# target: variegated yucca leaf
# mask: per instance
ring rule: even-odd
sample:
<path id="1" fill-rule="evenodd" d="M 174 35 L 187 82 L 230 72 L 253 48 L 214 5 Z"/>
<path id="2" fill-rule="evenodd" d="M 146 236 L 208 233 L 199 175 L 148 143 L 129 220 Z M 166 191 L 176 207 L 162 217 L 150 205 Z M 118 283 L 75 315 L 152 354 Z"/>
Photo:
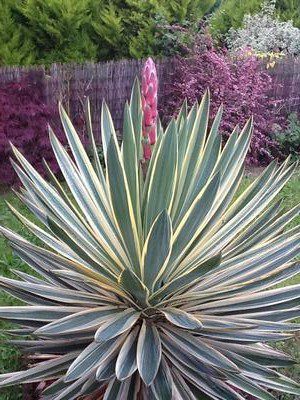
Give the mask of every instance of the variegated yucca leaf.
<path id="1" fill-rule="evenodd" d="M 140 164 L 142 127 L 141 103 L 139 85 L 136 80 L 129 105 L 125 104 L 122 146 L 119 145 L 107 104 L 103 104 L 101 122 L 105 169 L 100 164 L 90 122 L 90 107 L 86 106 L 87 125 L 93 153 L 90 160 L 64 109 L 60 107 L 61 118 L 71 153 L 67 152 L 50 129 L 50 138 L 53 149 L 66 183 L 62 186 L 48 168 L 50 181 L 43 179 L 15 147 L 13 165 L 23 184 L 19 196 L 41 223 L 36 226 L 11 206 L 12 211 L 32 233 L 45 244 L 39 247 L 4 227 L 0 231 L 10 242 L 15 253 L 37 273 L 39 278 L 17 271 L 18 279 L 0 278 L 0 287 L 28 305 L 0 308 L 0 317 L 21 326 L 10 333 L 19 337 L 11 341 L 31 356 L 33 364 L 25 371 L 0 375 L 0 386 L 45 380 L 51 382 L 45 390 L 43 399 L 69 400 L 103 392 L 105 400 L 155 399 L 159 400 L 242 399 L 248 394 L 264 400 L 273 399 L 276 391 L 300 395 L 300 386 L 280 373 L 276 368 L 293 365 L 293 359 L 267 343 L 290 338 L 300 326 L 291 322 L 299 316 L 300 284 L 277 288 L 279 284 L 299 273 L 299 263 L 295 258 L 299 250 L 300 228 L 283 229 L 299 212 L 299 206 L 285 213 L 274 199 L 297 168 L 287 161 L 278 167 L 274 161 L 237 199 L 235 194 L 243 175 L 244 161 L 251 142 L 252 120 L 248 121 L 242 130 L 235 129 L 223 148 L 219 132 L 222 110 L 218 111 L 213 123 L 209 124 L 209 92 L 189 112 L 185 101 L 177 117 L 170 122 L 165 131 L 158 125 L 158 135 L 146 173 Z"/>

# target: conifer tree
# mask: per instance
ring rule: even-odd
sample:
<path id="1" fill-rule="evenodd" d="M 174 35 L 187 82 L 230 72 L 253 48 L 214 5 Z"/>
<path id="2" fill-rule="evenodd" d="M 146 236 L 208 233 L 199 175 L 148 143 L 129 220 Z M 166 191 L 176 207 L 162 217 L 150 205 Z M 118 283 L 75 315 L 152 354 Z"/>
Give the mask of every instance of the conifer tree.
<path id="1" fill-rule="evenodd" d="M 20 26 L 16 25 L 12 17 L 12 8 L 13 1 L 9 0 L 0 0 L 0 10 L 1 8 L 0 17 L 0 65 L 25 65 L 34 63 L 35 57 L 34 47 L 26 35 L 24 35 Z"/>
<path id="2" fill-rule="evenodd" d="M 90 0 L 26 0 L 14 8 L 14 17 L 16 24 L 20 24 L 23 28 L 26 36 L 30 39 L 34 46 L 36 53 L 36 59 L 37 63 L 66 62 L 75 61 L 80 62 L 86 60 L 94 60 L 96 57 L 96 46 L 89 37 L 88 30 L 91 20 L 88 4 Z"/>
<path id="3" fill-rule="evenodd" d="M 82 62 L 88 60 L 99 61 L 132 57 L 139 58 L 150 56 L 163 56 L 168 54 L 168 47 L 160 44 L 168 43 L 157 39 L 160 28 L 158 21 L 162 20 L 167 24 L 176 24 L 195 23 L 211 10 L 218 0 L 72 0 L 0 0 L 5 6 L 5 12 L 1 11 L 0 20 L 1 24 L 0 31 L 0 63 L 5 64 L 49 64 L 55 62 Z"/>

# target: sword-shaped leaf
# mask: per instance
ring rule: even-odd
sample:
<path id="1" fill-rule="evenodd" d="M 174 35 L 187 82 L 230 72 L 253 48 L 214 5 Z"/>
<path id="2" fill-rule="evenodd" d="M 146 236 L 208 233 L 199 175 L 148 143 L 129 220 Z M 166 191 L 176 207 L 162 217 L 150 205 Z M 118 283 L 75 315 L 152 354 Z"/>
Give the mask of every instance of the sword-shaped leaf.
<path id="1" fill-rule="evenodd" d="M 106 341 L 116 337 L 125 332 L 129 330 L 138 320 L 140 316 L 140 313 L 133 309 L 128 308 L 126 310 L 111 316 L 107 318 L 105 322 L 101 324 L 99 329 L 96 332 L 95 336 L 95 340 L 98 342 Z"/>
<path id="2" fill-rule="evenodd" d="M 201 321 L 196 318 L 191 314 L 187 313 L 184 311 L 179 309 L 173 308 L 169 307 L 171 308 L 166 308 L 162 310 L 162 312 L 168 321 L 177 326 L 188 330 L 201 329 L 203 325 L 202 325 Z"/>
<path id="3" fill-rule="evenodd" d="M 140 84 L 138 78 L 135 78 L 133 86 L 131 93 L 130 102 L 130 111 L 132 120 L 134 123 L 134 128 L 135 140 L 137 148 L 137 161 L 140 161 L 142 156 L 142 140 L 141 142 L 142 134 L 142 118 L 143 120 L 142 107 L 141 99 Z"/>
<path id="4" fill-rule="evenodd" d="M 157 399 L 172 400 L 173 398 L 173 391 L 174 383 L 172 377 L 171 372 L 167 363 L 164 357 L 162 357 L 160 366 L 159 368 L 156 376 L 151 387 L 152 390 Z"/>
<path id="5" fill-rule="evenodd" d="M 147 192 L 144 197 L 144 202 L 143 206 L 144 210 L 144 235 L 147 236 L 152 225 L 157 216 L 165 209 L 169 211 L 172 201 L 175 189 L 175 180 L 177 172 L 177 165 L 178 151 L 176 125 L 174 121 L 172 121 L 163 137 L 160 145 L 157 154 L 153 155 L 154 159 L 153 166 L 149 180 L 149 186 Z"/>
<path id="6" fill-rule="evenodd" d="M 4 387 L 10 385 L 18 384 L 22 382 L 40 382 L 41 379 L 49 377 L 55 376 L 59 373 L 66 370 L 71 363 L 78 354 L 78 352 L 71 352 L 71 353 L 61 356 L 49 361 L 44 361 L 40 363 L 34 367 L 30 368 L 25 371 L 15 372 L 1 375 L 0 383 L 0 387 Z"/>
<path id="7" fill-rule="evenodd" d="M 54 322 L 45 325 L 36 332 L 37 334 L 48 335 L 61 334 L 71 332 L 75 332 L 88 330 L 93 327 L 96 331 L 97 326 L 98 326 L 110 316 L 111 316 L 121 311 L 119 307 L 104 306 L 100 308 L 93 308 L 90 310 L 86 310 L 78 312 L 73 313 L 64 318 L 59 318 Z"/>
<path id="8" fill-rule="evenodd" d="M 172 233 L 172 227 L 170 218 L 166 210 L 164 210 L 159 215 L 154 222 L 152 226 L 145 242 L 142 254 L 142 275 L 144 284 L 152 291 L 154 285 L 162 275 L 171 251 Z"/>
<path id="9" fill-rule="evenodd" d="M 116 363 L 115 367 L 115 371 L 117 379 L 121 381 L 129 377 L 136 371 L 137 367 L 136 356 L 137 358 L 137 340 L 140 328 L 137 325 L 131 332 L 128 336 L 120 350 Z"/>
<path id="10" fill-rule="evenodd" d="M 137 146 L 136 146 L 134 129 L 129 108 L 128 103 L 126 103 L 124 111 L 123 134 L 122 152 L 124 168 L 128 184 L 129 191 L 133 208 L 139 231 L 140 236 L 142 231 L 141 220 L 140 195 L 139 172 L 138 165 Z"/>
<path id="11" fill-rule="evenodd" d="M 82 351 L 72 363 L 69 367 L 66 373 L 65 377 L 65 381 L 68 382 L 74 381 L 85 374 L 89 373 L 93 367 L 95 367 L 105 360 L 115 350 L 120 346 L 125 338 L 123 335 L 119 337 L 110 339 L 109 341 L 99 343 L 93 342 Z"/>
<path id="12" fill-rule="evenodd" d="M 161 347 L 161 342 L 159 334 L 155 326 L 145 320 L 144 320 L 140 331 L 138 340 L 137 349 L 137 362 L 138 370 L 143 381 L 148 386 L 153 382 L 157 374 L 160 365 L 162 352 Z"/>
<path id="13" fill-rule="evenodd" d="M 111 140 L 108 145 L 107 154 L 107 176 L 112 205 L 113 208 L 115 221 L 121 233 L 132 263 L 132 269 L 133 267 L 138 274 L 139 272 L 138 268 L 140 260 L 140 247 L 135 216 L 130 196 L 128 184 L 123 164 L 121 158 L 120 152 L 114 140 Z"/>

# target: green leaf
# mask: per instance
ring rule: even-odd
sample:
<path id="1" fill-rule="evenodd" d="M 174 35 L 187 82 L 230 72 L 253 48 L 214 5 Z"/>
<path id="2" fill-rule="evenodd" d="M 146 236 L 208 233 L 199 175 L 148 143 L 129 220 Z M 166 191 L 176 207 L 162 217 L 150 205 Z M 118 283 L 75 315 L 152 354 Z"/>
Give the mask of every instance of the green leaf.
<path id="1" fill-rule="evenodd" d="M 201 375 L 205 374 L 213 378 L 223 379 L 225 378 L 225 374 L 205 362 L 201 359 L 196 357 L 191 353 L 187 351 L 179 345 L 170 337 L 166 335 L 162 335 L 163 352 L 165 356 L 169 359 L 171 364 L 175 367 L 182 373 L 187 376 L 194 376 Z"/>
<path id="2" fill-rule="evenodd" d="M 117 379 L 121 381 L 129 377 L 136 371 L 137 367 L 136 357 L 137 353 L 137 339 L 140 329 L 137 325 L 129 334 L 120 350 L 116 363 L 115 370 Z"/>
<path id="3" fill-rule="evenodd" d="M 61 378 L 60 378 L 50 385 L 46 387 L 47 388 L 43 390 L 43 396 L 48 400 L 50 396 L 52 396 L 60 392 L 66 388 L 69 387 L 69 383 L 65 383 L 63 379 Z"/>
<path id="4" fill-rule="evenodd" d="M 293 381 L 293 380 L 286 377 L 284 375 L 278 374 L 278 376 L 267 379 L 259 375 L 251 376 L 251 379 L 255 381 L 260 385 L 262 385 L 270 389 L 271 389 L 285 393 L 295 394 L 296 396 L 300 396 L 300 387 L 299 383 Z"/>
<path id="5" fill-rule="evenodd" d="M 125 332 L 129 330 L 138 320 L 141 314 L 135 310 L 131 308 L 129 308 L 121 312 L 111 316 L 107 318 L 105 323 L 102 323 L 100 327 L 96 332 L 95 336 L 95 340 L 98 342 L 106 341 L 116 337 Z"/>
<path id="6" fill-rule="evenodd" d="M 218 131 L 219 125 L 221 121 L 222 111 L 222 107 L 220 107 L 216 116 L 213 122 L 209 135 L 205 144 L 205 148 L 202 155 L 200 164 L 196 172 L 193 185 L 190 186 L 182 207 L 179 214 L 178 218 L 173 218 L 176 225 L 180 220 L 180 216 L 185 214 L 185 213 L 192 203 L 197 196 L 203 188 L 211 175 L 216 168 L 217 161 L 219 157 L 221 148 L 221 136 Z"/>
<path id="7" fill-rule="evenodd" d="M 227 259 L 230 254 L 230 259 L 237 255 L 245 252 L 250 249 L 263 240 L 265 242 L 275 236 L 282 231 L 289 222 L 299 215 L 300 210 L 300 206 L 296 206 L 287 212 L 282 215 L 278 214 L 273 218 L 270 218 L 269 214 L 265 215 L 265 219 L 262 227 L 260 228 L 256 225 L 252 226 L 251 224 L 252 231 L 246 233 L 253 233 L 249 235 L 245 235 L 243 240 L 236 246 L 233 245 L 233 249 L 229 252 L 229 254 L 227 250 L 225 256 Z"/>
<path id="8" fill-rule="evenodd" d="M 120 311 L 120 308 L 116 307 L 106 306 L 108 307 L 95 308 L 78 312 L 61 319 L 58 318 L 57 320 L 51 323 L 44 326 L 36 331 L 37 334 L 48 335 L 58 334 L 59 335 L 64 333 L 73 332 L 83 331 L 92 328 L 96 329 L 96 328 L 101 322 L 106 321 L 108 317 L 114 315 Z"/>
<path id="9" fill-rule="evenodd" d="M 71 314 L 76 313 L 84 309 L 80 307 L 61 307 L 57 308 L 56 306 L 51 307 L 39 306 L 10 306 L 4 307 L 3 305 L 0 309 L 0 318 L 5 319 L 14 320 L 15 322 L 25 320 L 51 321 L 62 318 Z"/>
<path id="10" fill-rule="evenodd" d="M 142 232 L 141 223 L 140 193 L 139 176 L 139 168 L 135 138 L 134 134 L 134 130 L 129 107 L 127 102 L 124 111 L 123 134 L 122 152 L 124 168 L 128 184 L 129 191 L 131 198 L 131 200 L 135 215 L 135 219 L 137 222 L 140 237 Z"/>
<path id="11" fill-rule="evenodd" d="M 58 400 L 73 400 L 77 399 L 80 393 L 82 386 L 86 380 L 86 378 L 85 376 L 70 384 L 68 384 L 68 387 L 67 387 L 63 390 L 55 395 L 55 399 Z"/>
<path id="12" fill-rule="evenodd" d="M 142 111 L 141 97 L 140 88 L 140 82 L 136 76 L 133 86 L 131 94 L 130 103 L 130 110 L 132 121 L 134 121 L 134 128 L 135 140 L 137 151 L 137 159 L 138 163 L 142 156 L 142 120 L 143 116 Z"/>
<path id="13" fill-rule="evenodd" d="M 161 143 L 157 152 L 153 157 L 153 167 L 150 171 L 149 187 L 145 195 L 143 204 L 144 212 L 144 235 L 147 236 L 152 225 L 157 216 L 165 209 L 169 211 L 174 194 L 177 170 L 177 160 L 178 154 L 176 125 L 174 119 L 170 124 L 165 134 L 163 135 Z"/>
<path id="14" fill-rule="evenodd" d="M 137 364 L 140 376 L 146 385 L 148 386 L 152 383 L 156 376 L 160 365 L 162 349 L 161 348 L 161 342 L 158 331 L 154 325 L 144 320 L 140 331 L 138 340 L 137 349 Z"/>
<path id="15" fill-rule="evenodd" d="M 184 329 L 194 330 L 195 329 L 201 329 L 203 325 L 202 325 L 201 321 L 200 321 L 192 315 L 182 310 L 170 307 L 162 310 L 162 312 L 168 321 L 175 325 Z"/>
<path id="16" fill-rule="evenodd" d="M 181 374 L 179 371 L 173 370 L 172 372 L 174 376 L 174 378 L 176 390 L 179 395 L 180 400 L 186 399 L 187 400 L 202 400 L 200 397 L 200 399 L 195 397 L 193 393 L 190 389 L 186 382 L 183 378 Z"/>
<path id="17" fill-rule="evenodd" d="M 39 382 L 48 377 L 53 376 L 59 372 L 64 371 L 69 366 L 72 361 L 78 354 L 78 352 L 71 352 L 71 353 L 61 356 L 49 361 L 40 362 L 37 366 L 30 368 L 25 371 L 15 372 L 1 375 L 0 386 L 1 387 L 12 385 L 20 383 L 33 382 Z"/>
<path id="18" fill-rule="evenodd" d="M 93 132 L 92 123 L 91 111 L 89 98 L 87 98 L 84 105 L 84 111 L 87 129 L 87 131 L 92 150 L 92 161 L 99 180 L 101 181 L 104 188 L 105 186 L 105 180 L 103 170 L 100 162 L 99 157 Z"/>
<path id="19" fill-rule="evenodd" d="M 107 167 L 107 161 L 108 155 L 107 155 L 110 142 L 113 141 L 116 146 L 118 146 L 116 134 L 112 118 L 106 102 L 103 100 L 102 104 L 101 115 L 101 135 L 103 150 L 106 165 Z"/>
<path id="20" fill-rule="evenodd" d="M 219 189 L 220 175 L 218 172 L 210 181 L 202 192 L 194 201 L 190 208 L 187 212 L 174 232 L 174 236 L 172 250 L 167 270 L 172 272 L 172 267 L 174 263 L 178 264 L 185 254 L 189 247 L 200 233 L 204 226 L 210 215 L 209 213 L 212 208 Z"/>
<path id="21" fill-rule="evenodd" d="M 49 227 L 53 233 L 69 246 L 71 250 L 77 254 L 83 260 L 106 279 L 111 282 L 116 281 L 116 275 L 112 272 L 108 266 L 109 262 L 106 257 L 98 253 L 98 257 L 93 250 L 89 251 L 89 247 L 83 245 L 83 243 L 73 236 L 68 235 L 68 233 L 56 222 L 49 217 L 47 220 Z"/>
<path id="22" fill-rule="evenodd" d="M 13 289 L 33 294 L 38 297 L 39 295 L 43 298 L 48 299 L 62 303 L 81 306 L 83 304 L 97 305 L 102 305 L 101 297 L 94 294 L 72 290 L 64 288 L 46 285 L 39 285 L 31 283 L 19 281 L 8 278 L 0 277 L 0 282 L 1 286 L 5 286 L 10 287 Z"/>
<path id="23" fill-rule="evenodd" d="M 116 379 L 111 380 L 104 395 L 103 400 L 120 400 L 129 398 L 129 393 L 132 388 L 132 383 L 131 378 L 129 378 L 125 381 L 120 382 Z"/>
<path id="24" fill-rule="evenodd" d="M 149 306 L 148 299 L 149 295 L 149 291 L 140 279 L 129 269 L 125 269 L 122 273 L 119 278 L 119 282 L 126 292 L 129 293 L 136 303 L 138 307 L 145 308 Z"/>
<path id="25" fill-rule="evenodd" d="M 186 291 L 197 285 L 199 281 L 201 281 L 206 274 L 215 268 L 220 265 L 221 259 L 221 253 L 205 261 L 200 263 L 188 272 L 186 272 L 178 277 L 171 281 L 166 283 L 162 288 L 152 295 L 149 300 L 153 302 L 158 300 L 169 295 L 174 295 L 181 291 Z"/>
<path id="26" fill-rule="evenodd" d="M 94 367 L 100 364 L 114 351 L 121 345 L 124 340 L 124 336 L 123 335 L 117 338 L 113 338 L 107 341 L 99 343 L 93 342 L 83 350 L 73 362 L 68 369 L 65 376 L 65 382 L 69 382 L 73 381 L 77 379 L 88 372 Z"/>
<path id="27" fill-rule="evenodd" d="M 240 355 L 253 361 L 260 364 L 261 366 L 276 367 L 286 367 L 295 365 L 295 360 L 290 356 L 280 351 L 274 349 L 266 345 L 267 344 L 261 345 L 258 344 L 254 345 L 236 344 L 216 341 L 212 341 L 212 345 L 217 349 L 220 349 L 220 351 L 228 350 Z"/>
<path id="28" fill-rule="evenodd" d="M 117 352 L 115 350 L 114 352 L 110 354 L 110 356 L 103 360 L 100 365 L 97 366 L 96 375 L 96 380 L 100 382 L 102 381 L 106 381 L 115 377 L 115 369 Z"/>
<path id="29" fill-rule="evenodd" d="M 36 194 L 44 206 L 47 210 L 47 217 L 56 220 L 56 224 L 62 226 L 68 235 L 76 235 L 77 242 L 80 241 L 80 244 L 84 246 L 87 251 L 95 253 L 95 249 L 100 248 L 99 243 L 91 233 L 91 232 L 76 214 L 73 209 L 70 209 L 56 191 L 41 177 L 18 151 L 14 148 L 14 153 L 30 178 L 28 183 L 32 189 Z M 104 258 L 100 258 L 102 264 Z"/>
<path id="30" fill-rule="evenodd" d="M 81 396 L 86 396 L 94 394 L 96 391 L 100 391 L 102 392 L 107 386 L 107 385 L 106 381 L 100 381 L 100 382 L 95 379 L 95 374 L 91 374 L 93 375 L 86 381 L 82 387 L 81 392 Z"/>
<path id="31" fill-rule="evenodd" d="M 237 235 L 255 219 L 267 206 L 274 198 L 292 175 L 294 171 L 295 165 L 276 173 L 275 176 L 269 179 L 268 187 L 266 187 L 257 192 L 255 196 L 237 213 L 231 210 L 236 208 L 237 204 L 234 203 L 225 214 L 221 223 L 215 227 L 213 233 L 208 234 L 208 237 L 203 236 L 197 246 L 197 251 L 194 255 L 193 260 L 201 259 L 205 256 L 210 256 L 211 254 L 221 250 Z"/>
<path id="32" fill-rule="evenodd" d="M 177 189 L 174 207 L 175 210 L 180 211 L 183 203 L 190 187 L 193 183 L 195 176 L 197 170 L 201 161 L 203 148 L 205 141 L 207 129 L 209 113 L 209 109 L 210 95 L 208 89 L 203 96 L 195 117 L 194 123 L 190 125 L 191 131 L 189 136 L 187 139 L 187 146 L 185 151 L 183 163 L 179 172 L 180 176 Z M 179 215 L 176 212 L 174 218 Z"/>
<path id="33" fill-rule="evenodd" d="M 75 168 L 70 157 L 54 135 L 50 131 L 50 138 L 52 146 L 61 169 L 74 197 L 84 214 L 86 219 L 98 238 L 98 248 L 102 250 L 102 256 L 105 258 L 122 266 L 122 261 L 126 256 L 117 236 L 115 229 L 105 208 L 100 206 L 101 205 L 96 206 L 85 187 L 83 182 L 79 174 Z M 120 256 L 116 258 L 115 253 Z"/>
<path id="34" fill-rule="evenodd" d="M 132 205 L 127 181 L 119 150 L 114 140 L 111 140 L 108 145 L 107 154 L 107 175 L 112 205 L 114 213 L 115 221 L 121 233 L 130 257 L 133 267 L 137 274 L 139 274 L 140 248 L 136 222 L 133 207 Z"/>
<path id="35" fill-rule="evenodd" d="M 227 312 L 233 313 L 233 311 L 244 310 L 246 312 L 253 309 L 255 310 L 261 308 L 267 309 L 266 308 L 274 306 L 283 304 L 289 301 L 293 300 L 297 301 L 300 297 L 300 285 L 292 285 L 284 288 L 274 289 L 263 292 L 247 294 L 242 296 L 238 296 L 234 298 L 221 300 L 200 305 L 201 310 L 209 310 L 209 313 L 218 314 L 223 314 Z"/>
<path id="36" fill-rule="evenodd" d="M 176 345 L 192 355 L 194 357 L 210 365 L 226 371 L 230 371 L 235 373 L 239 372 L 237 366 L 226 357 L 212 347 L 208 345 L 200 339 L 195 338 L 192 334 L 183 331 L 176 328 L 164 327 L 163 330 L 166 336 L 170 338 Z"/>
<path id="37" fill-rule="evenodd" d="M 172 400 L 173 398 L 173 391 L 174 383 L 172 377 L 171 372 L 167 363 L 164 357 L 162 357 L 160 366 L 158 370 L 157 374 L 151 386 L 151 388 L 157 400 Z"/>
<path id="38" fill-rule="evenodd" d="M 273 400 L 276 398 L 275 397 L 265 390 L 261 388 L 257 385 L 253 383 L 253 380 L 247 379 L 245 376 L 241 375 L 230 375 L 229 373 L 229 383 L 242 390 L 245 392 L 250 394 L 261 400 Z"/>
<path id="39" fill-rule="evenodd" d="M 85 110 L 87 119 L 87 128 L 93 148 L 94 154 L 94 160 L 96 164 L 96 169 L 98 176 L 93 168 L 89 158 L 81 141 L 69 117 L 61 105 L 59 108 L 61 120 L 67 139 L 81 176 L 84 177 L 85 184 L 91 196 L 100 208 L 103 211 L 109 209 L 106 185 L 101 165 L 98 156 L 92 130 L 89 102 L 87 101 Z"/>
<path id="40" fill-rule="evenodd" d="M 162 275 L 164 267 L 166 264 L 171 251 L 172 231 L 172 227 L 170 218 L 166 210 L 164 210 L 159 215 L 154 222 L 149 233 L 144 246 L 142 254 L 142 271 L 143 281 L 147 287 L 151 290 L 156 282 Z"/>

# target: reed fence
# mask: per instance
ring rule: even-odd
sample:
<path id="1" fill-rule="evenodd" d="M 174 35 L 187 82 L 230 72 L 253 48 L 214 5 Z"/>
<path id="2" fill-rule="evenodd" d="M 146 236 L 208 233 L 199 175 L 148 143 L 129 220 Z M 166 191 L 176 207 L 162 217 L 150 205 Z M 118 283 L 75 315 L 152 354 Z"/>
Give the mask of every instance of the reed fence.
<path id="1" fill-rule="evenodd" d="M 92 117 L 96 140 L 100 142 L 100 120 L 102 99 L 105 99 L 109 106 L 115 123 L 116 129 L 120 130 L 122 126 L 123 110 L 125 101 L 129 99 L 131 89 L 135 76 L 140 76 L 143 60 L 123 60 L 103 63 L 65 64 L 52 64 L 47 70 L 44 66 L 32 67 L 8 67 L 0 68 L 0 85 L 7 82 L 20 80 L 25 76 L 31 75 L 33 79 L 38 80 L 39 84 L 43 85 L 44 103 L 53 105 L 61 100 L 74 120 L 82 115 L 82 102 L 86 96 L 90 97 L 92 108 Z M 300 58 L 286 58 L 276 62 L 275 67 L 268 71 L 272 74 L 275 83 L 273 92 L 269 94 L 277 103 L 278 107 L 289 113 L 295 111 L 300 113 Z M 162 102 L 164 98 L 164 85 L 168 84 L 170 77 L 170 73 L 173 69 L 175 60 L 171 59 L 156 60 L 159 79 L 159 98 Z"/>
<path id="2" fill-rule="evenodd" d="M 87 96 L 90 98 L 94 131 L 97 141 L 100 141 L 100 126 L 101 106 L 103 99 L 107 102 L 114 120 L 116 129 L 120 130 L 122 126 L 124 103 L 130 98 L 130 94 L 133 83 L 136 76 L 140 78 L 140 74 L 143 64 L 143 60 L 121 60 L 102 63 L 66 64 L 54 64 L 46 70 L 44 66 L 27 68 L 25 67 L 10 67 L 0 68 L 0 85 L 7 82 L 20 80 L 26 76 L 42 85 L 44 96 L 43 101 L 47 104 L 53 105 L 59 101 L 62 101 L 68 112 L 75 121 L 82 116 L 82 102 Z M 159 89 L 159 97 L 162 101 L 164 93 L 164 84 L 166 84 L 169 72 L 172 68 L 173 60 L 159 60 L 156 62 L 160 84 Z"/>
<path id="3" fill-rule="evenodd" d="M 283 109 L 284 112 L 288 114 L 292 112 L 296 112 L 300 114 L 300 57 L 297 58 L 292 57 L 286 58 L 276 61 L 275 67 L 273 69 L 269 69 L 270 74 L 272 75 L 274 84 L 273 87 L 274 87 L 273 92 L 269 94 L 273 99 L 277 101 L 277 106 Z"/>

